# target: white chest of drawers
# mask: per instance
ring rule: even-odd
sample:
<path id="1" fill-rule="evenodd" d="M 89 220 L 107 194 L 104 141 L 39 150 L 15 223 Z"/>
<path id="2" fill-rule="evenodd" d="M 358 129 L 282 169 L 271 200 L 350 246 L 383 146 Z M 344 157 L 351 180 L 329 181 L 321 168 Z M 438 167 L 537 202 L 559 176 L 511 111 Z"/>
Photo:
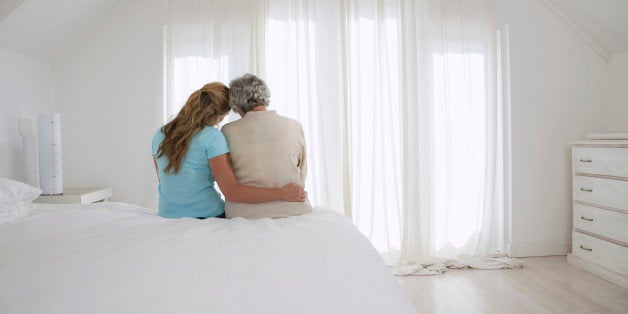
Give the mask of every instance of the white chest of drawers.
<path id="1" fill-rule="evenodd" d="M 568 255 L 568 262 L 623 287 L 628 289 L 628 140 L 589 140 L 572 143 L 573 207 L 572 253 Z"/>

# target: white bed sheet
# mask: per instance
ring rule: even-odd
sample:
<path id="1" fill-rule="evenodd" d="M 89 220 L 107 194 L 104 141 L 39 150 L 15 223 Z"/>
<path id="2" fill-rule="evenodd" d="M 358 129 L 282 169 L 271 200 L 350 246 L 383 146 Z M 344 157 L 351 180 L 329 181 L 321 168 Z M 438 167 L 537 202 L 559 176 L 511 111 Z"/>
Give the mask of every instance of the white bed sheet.
<path id="1" fill-rule="evenodd" d="M 102 203 L 87 205 L 39 205 L 42 212 L 19 223 L 0 225 L 0 313 L 361 313 L 416 313 L 414 306 L 366 238 L 360 234 L 350 221 L 336 212 L 319 208 L 305 215 L 274 220 L 214 219 L 165 219 L 146 209 L 122 203 Z"/>

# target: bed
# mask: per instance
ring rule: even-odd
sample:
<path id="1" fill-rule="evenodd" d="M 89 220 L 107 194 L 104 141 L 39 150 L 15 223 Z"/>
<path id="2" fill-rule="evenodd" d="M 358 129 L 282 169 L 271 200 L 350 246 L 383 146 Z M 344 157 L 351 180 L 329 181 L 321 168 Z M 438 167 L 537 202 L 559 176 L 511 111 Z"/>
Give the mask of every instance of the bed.
<path id="1" fill-rule="evenodd" d="M 0 313 L 344 313 L 416 313 L 414 306 L 369 242 L 346 217 L 332 210 L 319 207 L 309 214 L 281 219 L 246 220 L 242 219 L 166 219 L 157 216 L 154 211 L 128 204 L 110 203 L 60 205 L 42 204 L 33 205 L 32 213 L 20 222 L 0 224 Z"/>

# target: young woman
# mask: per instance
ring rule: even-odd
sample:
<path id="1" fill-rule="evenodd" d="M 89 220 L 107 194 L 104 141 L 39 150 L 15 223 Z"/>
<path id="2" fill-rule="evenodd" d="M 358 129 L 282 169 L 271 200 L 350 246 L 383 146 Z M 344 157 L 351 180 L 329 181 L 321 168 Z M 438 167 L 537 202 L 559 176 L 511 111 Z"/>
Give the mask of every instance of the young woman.
<path id="1" fill-rule="evenodd" d="M 280 188 L 263 188 L 238 184 L 229 161 L 229 149 L 224 134 L 214 126 L 223 120 L 230 110 L 228 102 L 229 90 L 224 84 L 217 82 L 207 84 L 191 94 L 186 103 L 174 119 L 162 127 L 155 133 L 152 143 L 152 152 L 159 182 L 159 201 L 158 210 L 160 216 L 169 218 L 192 217 L 197 218 L 224 217 L 224 202 L 214 187 L 214 182 L 218 183 L 221 191 L 228 201 L 243 203 L 258 203 L 279 200 L 302 202 L 306 197 L 302 187 L 293 182 Z"/>

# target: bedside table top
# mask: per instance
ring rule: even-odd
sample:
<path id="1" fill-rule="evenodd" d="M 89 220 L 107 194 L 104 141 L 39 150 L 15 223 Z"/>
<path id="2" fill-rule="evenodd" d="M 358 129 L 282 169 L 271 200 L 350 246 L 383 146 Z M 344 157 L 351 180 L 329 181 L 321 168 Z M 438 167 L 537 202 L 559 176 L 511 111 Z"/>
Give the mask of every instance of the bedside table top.
<path id="1" fill-rule="evenodd" d="M 90 187 L 88 188 L 64 188 L 64 193 L 60 195 L 42 195 L 32 202 L 37 203 L 67 204 L 75 203 L 88 204 L 101 201 L 104 201 L 112 196 L 113 192 L 112 188 L 102 187 Z"/>
<path id="2" fill-rule="evenodd" d="M 100 192 L 103 190 L 112 190 L 111 188 L 101 187 L 87 187 L 85 188 L 64 188 L 64 192 L 63 195 L 81 195 L 96 192 Z"/>

